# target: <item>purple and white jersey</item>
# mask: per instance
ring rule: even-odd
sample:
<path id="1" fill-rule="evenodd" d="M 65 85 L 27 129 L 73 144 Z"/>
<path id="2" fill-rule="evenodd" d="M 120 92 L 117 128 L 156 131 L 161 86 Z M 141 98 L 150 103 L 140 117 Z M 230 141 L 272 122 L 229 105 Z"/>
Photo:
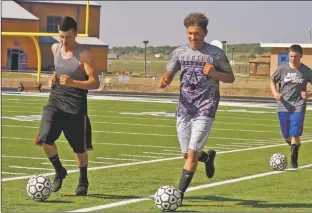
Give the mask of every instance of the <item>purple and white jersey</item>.
<path id="1" fill-rule="evenodd" d="M 203 69 L 206 63 L 213 64 L 215 68 L 218 72 L 232 72 L 232 69 L 223 50 L 215 46 L 205 43 L 201 49 L 192 49 L 189 44 L 181 46 L 175 49 L 170 56 L 166 69 L 170 72 L 176 72 L 180 71 L 181 76 L 180 79 L 180 97 L 176 115 L 177 117 L 188 115 L 193 117 L 200 116 L 205 116 L 214 118 L 217 110 L 220 99 L 219 84 L 219 80 L 207 76 L 203 74 Z"/>

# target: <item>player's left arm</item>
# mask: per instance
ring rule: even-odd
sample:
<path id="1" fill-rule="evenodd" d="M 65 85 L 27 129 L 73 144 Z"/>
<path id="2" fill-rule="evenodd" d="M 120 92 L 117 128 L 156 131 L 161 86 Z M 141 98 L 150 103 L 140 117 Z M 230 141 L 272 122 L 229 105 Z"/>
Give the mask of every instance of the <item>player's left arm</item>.
<path id="1" fill-rule="evenodd" d="M 312 98 L 312 91 L 304 91 L 300 93 L 302 94 L 301 95 L 303 99 L 305 99 Z M 311 85 L 312 83 L 312 74 L 310 74 L 308 81 Z M 309 73 L 312 73 L 312 69 L 311 72 Z"/>
<path id="2" fill-rule="evenodd" d="M 225 54 L 221 54 L 216 60 L 215 65 L 207 63 L 204 68 L 203 72 L 208 76 L 214 77 L 215 78 L 222 82 L 227 83 L 232 83 L 235 81 L 235 77 L 232 70 L 231 66 Z"/>
<path id="3" fill-rule="evenodd" d="M 71 79 L 70 77 L 66 75 L 62 75 L 60 78 L 60 82 L 61 84 L 77 88 L 89 90 L 91 89 L 95 89 L 99 88 L 100 84 L 99 78 L 97 73 L 95 69 L 94 62 L 93 63 L 91 52 L 86 49 L 81 52 L 80 59 L 80 61 L 83 65 L 86 73 L 88 76 L 88 80 L 84 81 L 80 81 Z"/>

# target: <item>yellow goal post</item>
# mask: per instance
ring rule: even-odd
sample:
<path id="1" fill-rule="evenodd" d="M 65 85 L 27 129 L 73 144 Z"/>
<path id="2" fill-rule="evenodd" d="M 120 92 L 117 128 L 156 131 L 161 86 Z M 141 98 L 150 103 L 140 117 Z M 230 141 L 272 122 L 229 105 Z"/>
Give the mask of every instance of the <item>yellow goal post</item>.
<path id="1" fill-rule="evenodd" d="M 41 62 L 42 64 L 41 57 L 41 53 L 39 43 L 36 37 L 44 36 L 47 37 L 55 36 L 59 36 L 59 34 L 57 33 L 53 33 L 35 32 L 1 32 L 1 35 L 4 36 L 27 36 L 31 38 L 32 38 L 36 48 L 38 65 L 37 66 L 37 80 L 38 84 L 40 82 L 41 72 Z M 79 34 L 76 36 L 81 37 L 88 37 L 89 31 L 89 8 L 90 4 L 89 0 L 86 0 L 86 18 L 85 33 L 83 34 Z"/>

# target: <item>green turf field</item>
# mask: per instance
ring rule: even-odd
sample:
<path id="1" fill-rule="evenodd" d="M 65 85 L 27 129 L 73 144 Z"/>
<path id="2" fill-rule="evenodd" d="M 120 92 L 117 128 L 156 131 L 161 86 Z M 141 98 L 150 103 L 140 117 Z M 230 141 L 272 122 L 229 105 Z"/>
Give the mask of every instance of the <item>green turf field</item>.
<path id="1" fill-rule="evenodd" d="M 47 97 L 30 97 L 10 95 L 2 95 L 2 212 L 56 212 L 65 211 L 132 212 L 159 212 L 156 206 L 146 197 L 153 195 L 159 186 L 168 185 L 178 186 L 179 180 L 183 165 L 175 130 L 175 118 L 170 116 L 156 116 L 139 113 L 146 112 L 162 112 L 175 113 L 176 104 L 168 103 L 151 103 L 104 100 L 89 100 L 89 115 L 92 123 L 94 151 L 89 152 L 89 193 L 87 197 L 75 197 L 74 192 L 77 185 L 79 174 L 74 154 L 62 135 L 57 143 L 60 157 L 69 174 L 64 181 L 62 189 L 44 202 L 36 202 L 28 198 L 25 187 L 30 176 L 37 174 L 45 174 L 52 178 L 53 169 L 41 148 L 34 145 L 34 139 L 38 131 L 39 123 L 36 119 L 40 118 L 42 108 L 46 103 Z M 204 165 L 200 164 L 181 208 L 176 211 L 225 212 L 259 212 L 263 211 L 288 212 L 312 212 L 311 196 L 312 162 L 312 111 L 307 111 L 303 141 L 299 157 L 299 166 L 306 166 L 298 171 L 273 172 L 269 165 L 269 158 L 273 153 L 282 152 L 289 158 L 290 148 L 281 138 L 275 109 L 232 107 L 220 106 L 206 149 L 213 148 L 217 150 L 215 178 L 209 179 L 205 176 Z M 27 117 L 36 121 L 24 121 Z"/>

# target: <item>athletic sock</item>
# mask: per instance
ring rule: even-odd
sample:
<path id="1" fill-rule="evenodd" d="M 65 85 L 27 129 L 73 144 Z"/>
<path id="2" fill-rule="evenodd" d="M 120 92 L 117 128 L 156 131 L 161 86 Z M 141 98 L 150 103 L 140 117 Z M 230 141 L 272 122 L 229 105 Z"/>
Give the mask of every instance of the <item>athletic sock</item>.
<path id="1" fill-rule="evenodd" d="M 84 167 L 79 167 L 80 171 L 79 183 L 86 183 L 88 181 L 87 174 L 87 165 Z"/>
<path id="2" fill-rule="evenodd" d="M 55 172 L 58 173 L 60 172 L 63 167 L 60 161 L 58 154 L 56 154 L 56 155 L 50 158 L 49 159 L 54 167 L 55 168 Z"/>
<path id="3" fill-rule="evenodd" d="M 179 186 L 179 190 L 183 193 L 184 193 L 190 184 L 192 179 L 194 175 L 194 172 L 183 169 L 181 177 Z"/>

